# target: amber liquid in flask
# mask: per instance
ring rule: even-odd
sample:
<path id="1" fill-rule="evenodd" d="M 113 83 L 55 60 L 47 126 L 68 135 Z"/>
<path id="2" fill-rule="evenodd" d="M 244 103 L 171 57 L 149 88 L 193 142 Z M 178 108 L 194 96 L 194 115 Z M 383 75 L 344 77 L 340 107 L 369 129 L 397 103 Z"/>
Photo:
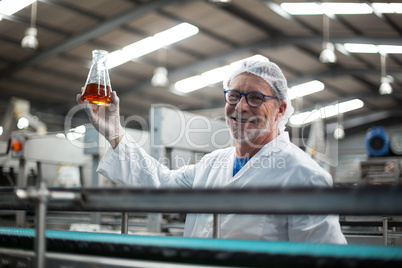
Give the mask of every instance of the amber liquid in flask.
<path id="1" fill-rule="evenodd" d="M 94 50 L 92 53 L 93 59 L 90 71 L 88 75 L 84 90 L 81 97 L 81 101 L 88 100 L 90 103 L 100 105 L 109 105 L 112 101 L 112 90 L 108 70 L 106 66 L 106 60 L 109 52 L 102 50 Z"/>
<path id="2" fill-rule="evenodd" d="M 94 83 L 90 83 L 86 85 L 85 92 L 82 96 L 81 99 L 82 101 L 87 100 L 91 103 L 101 105 L 109 105 L 112 101 L 112 96 L 110 87 L 107 85 L 103 85 Z"/>

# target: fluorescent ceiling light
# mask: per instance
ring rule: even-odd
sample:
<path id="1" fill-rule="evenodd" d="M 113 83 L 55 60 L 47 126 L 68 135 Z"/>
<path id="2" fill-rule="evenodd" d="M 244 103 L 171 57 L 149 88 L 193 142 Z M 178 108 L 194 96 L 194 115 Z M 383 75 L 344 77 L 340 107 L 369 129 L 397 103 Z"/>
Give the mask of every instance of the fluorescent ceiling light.
<path id="1" fill-rule="evenodd" d="M 181 80 L 175 83 L 175 89 L 179 91 L 184 93 L 188 93 L 204 87 L 208 85 L 209 84 L 205 81 L 203 81 L 201 75 L 197 75 L 197 76 L 188 77 L 188 78 Z"/>
<path id="2" fill-rule="evenodd" d="M 123 64 L 132 59 L 126 55 L 122 50 L 118 50 L 112 52 L 108 55 L 106 64 L 108 69 L 110 69 L 122 64 Z"/>
<path id="3" fill-rule="evenodd" d="M 345 49 L 344 44 L 338 43 L 336 43 L 335 46 L 336 50 L 346 56 L 350 56 L 350 52 Z"/>
<path id="4" fill-rule="evenodd" d="M 402 54 L 402 46 L 390 45 L 378 45 L 378 46 L 371 44 L 363 44 L 347 43 L 343 44 L 344 48 L 344 49 L 350 53 L 374 53 L 395 54 Z"/>
<path id="5" fill-rule="evenodd" d="M 202 73 L 201 76 L 203 80 L 208 81 L 208 84 L 214 84 L 219 82 L 222 81 L 224 76 L 228 73 L 230 66 L 226 65 L 226 66 L 221 67 Z"/>
<path id="6" fill-rule="evenodd" d="M 199 29 L 195 26 L 191 24 L 187 23 L 182 23 L 165 31 L 159 33 L 154 36 L 156 42 L 161 42 L 162 46 L 166 46 L 171 44 L 177 42 L 194 35 L 198 33 Z"/>
<path id="7" fill-rule="evenodd" d="M 228 72 L 232 65 L 237 64 L 245 59 L 242 59 L 231 64 L 216 68 L 198 75 L 186 78 L 175 83 L 175 88 L 176 90 L 184 93 L 188 93 L 207 86 L 213 84 L 217 83 L 223 80 L 223 79 Z M 258 54 L 246 59 L 262 60 L 267 60 L 267 58 Z"/>
<path id="8" fill-rule="evenodd" d="M 115 51 L 110 53 L 108 57 L 107 63 L 107 67 L 110 69 L 126 62 L 157 50 L 161 48 L 182 40 L 198 33 L 199 29 L 195 26 L 188 23 L 182 23 L 178 25 L 162 32 L 158 33 L 151 37 L 148 37 L 137 42 L 131 44 L 125 47 L 121 50 Z"/>
<path id="9" fill-rule="evenodd" d="M 316 3 L 309 2 L 305 3 L 283 3 L 280 5 L 282 9 L 289 13 L 293 15 L 311 15 L 332 14 L 369 14 L 373 12 L 372 8 L 368 5 L 364 3 L 322 3 L 320 4 Z"/>
<path id="10" fill-rule="evenodd" d="M 380 53 L 391 54 L 402 54 L 402 46 L 386 45 L 378 45 L 378 48 Z"/>
<path id="11" fill-rule="evenodd" d="M 205 72 L 200 75 L 193 76 L 179 81 L 175 83 L 175 89 L 179 91 L 184 93 L 188 93 L 207 86 L 213 84 L 217 83 L 223 80 L 223 77 L 227 74 L 230 67 L 231 66 L 227 65 L 225 66 L 216 68 L 209 71 Z"/>
<path id="12" fill-rule="evenodd" d="M 122 49 L 123 52 L 126 57 L 130 59 L 137 58 L 150 53 L 159 49 L 163 47 L 163 45 L 153 37 L 148 37 L 146 38 L 141 40 L 127 46 Z"/>
<path id="13" fill-rule="evenodd" d="M 373 13 L 373 9 L 367 4 L 363 3 L 322 3 L 321 6 L 322 7 L 325 14 L 369 14 Z"/>
<path id="14" fill-rule="evenodd" d="M 351 100 L 336 104 L 323 107 L 319 109 L 314 109 L 316 110 L 301 113 L 294 115 L 290 117 L 289 122 L 293 125 L 299 126 L 305 124 L 309 123 L 321 118 L 321 119 L 331 117 L 336 115 L 341 114 L 364 107 L 364 102 L 358 99 Z"/>
<path id="15" fill-rule="evenodd" d="M 383 14 L 390 13 L 402 14 L 402 3 L 373 3 L 372 5 L 375 10 Z"/>
<path id="16" fill-rule="evenodd" d="M 28 6 L 37 0 L 3 0 L 1 1 L 0 2 L 0 20 L 2 19 L 1 15 L 7 15 L 9 16 Z"/>
<path id="17" fill-rule="evenodd" d="M 317 80 L 314 80 L 309 82 L 294 86 L 290 88 L 289 92 L 289 96 L 290 100 L 307 95 L 315 93 L 321 91 L 325 88 L 325 85 L 321 82 Z"/>
<path id="18" fill-rule="evenodd" d="M 359 44 L 349 43 L 345 43 L 344 45 L 345 49 L 351 53 L 378 53 L 378 47 L 372 44 Z"/>
<path id="19" fill-rule="evenodd" d="M 286 19 L 291 20 L 292 18 L 292 16 L 282 8 L 281 7 L 279 4 L 273 3 L 272 1 L 268 1 L 263 3 L 268 6 L 268 7 L 280 16 Z"/>
<path id="20" fill-rule="evenodd" d="M 209 0 L 209 2 L 219 4 L 228 4 L 232 2 L 231 0 Z"/>
<path id="21" fill-rule="evenodd" d="M 289 13 L 293 15 L 318 15 L 323 14 L 323 10 L 319 4 L 315 3 L 283 3 L 280 5 L 282 9 Z"/>
<path id="22" fill-rule="evenodd" d="M 402 14 L 402 3 L 372 3 L 372 8 L 370 5 L 363 3 L 336 3 L 330 2 L 318 3 L 306 2 L 304 3 L 299 2 L 295 3 L 282 3 L 280 6 L 281 8 L 290 14 L 295 15 L 311 15 L 334 14 L 369 14 L 373 13 L 373 8 L 378 12 L 385 14 Z"/>

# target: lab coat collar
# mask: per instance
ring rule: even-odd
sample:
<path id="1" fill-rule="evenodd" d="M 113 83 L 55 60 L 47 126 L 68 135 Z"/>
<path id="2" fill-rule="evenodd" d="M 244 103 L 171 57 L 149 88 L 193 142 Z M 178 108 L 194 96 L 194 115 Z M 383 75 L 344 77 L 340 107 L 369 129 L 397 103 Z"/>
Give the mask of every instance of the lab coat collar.
<path id="1" fill-rule="evenodd" d="M 257 154 L 257 155 L 262 156 L 269 156 L 273 153 L 276 153 L 281 151 L 290 143 L 289 134 L 289 133 L 285 131 L 280 134 L 274 139 L 263 147 Z"/>
<path id="2" fill-rule="evenodd" d="M 289 136 L 288 132 L 283 132 L 273 140 L 264 146 L 258 151 L 256 155 L 254 155 L 238 173 L 233 177 L 233 169 L 235 154 L 234 149 L 231 159 L 231 165 L 224 175 L 225 178 L 227 178 L 227 183 L 224 185 L 227 186 L 234 185 L 242 176 L 249 168 L 251 162 L 255 161 L 259 157 L 271 157 L 272 155 L 281 151 L 290 144 Z"/>

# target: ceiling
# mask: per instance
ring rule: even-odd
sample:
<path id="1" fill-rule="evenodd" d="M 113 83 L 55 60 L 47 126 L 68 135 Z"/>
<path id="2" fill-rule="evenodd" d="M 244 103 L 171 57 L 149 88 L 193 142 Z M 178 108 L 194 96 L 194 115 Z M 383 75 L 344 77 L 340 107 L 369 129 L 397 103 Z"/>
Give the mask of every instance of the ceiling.
<path id="1" fill-rule="evenodd" d="M 37 7 L 37 23 L 39 46 L 37 50 L 21 48 L 21 40 L 30 22 L 31 8 L 27 7 L 10 16 L 5 16 L 0 25 L 0 123 L 5 120 L 11 97 L 21 98 L 29 101 L 31 113 L 45 123 L 49 131 L 57 131 L 63 129 L 65 117 L 76 104 L 75 97 L 85 83 L 94 48 L 113 51 L 186 21 L 200 28 L 198 34 L 160 50 L 140 57 L 110 70 L 111 83 L 121 100 L 121 114 L 126 118 L 135 115 L 147 120 L 151 104 L 170 104 L 187 111 L 202 111 L 205 115 L 222 116 L 224 104 L 221 82 L 187 94 L 178 94 L 170 87 L 153 87 L 150 82 L 155 68 L 161 64 L 161 55 L 166 56 L 164 64 L 169 72 L 169 78 L 172 85 L 177 81 L 230 63 L 257 54 L 264 55 L 280 66 L 288 80 L 289 87 L 316 79 L 322 81 L 326 87 L 324 91 L 304 97 L 302 103 L 298 103 L 300 111 L 307 111 L 321 105 L 357 98 L 364 100 L 364 107 L 344 115 L 346 132 L 356 130 L 362 131 L 371 125 L 386 124 L 400 124 L 402 116 L 402 54 L 387 54 L 387 73 L 395 78 L 391 95 L 380 95 L 378 90 L 381 78 L 380 54 L 346 54 L 336 51 L 337 59 L 335 64 L 323 64 L 319 60 L 323 39 L 323 15 L 289 15 L 286 19 L 272 10 L 284 1 L 250 0 L 233 0 L 231 4 L 221 5 L 205 0 L 85 0 L 39 0 Z M 334 43 L 361 43 L 391 45 L 402 45 L 402 14 L 368 14 L 364 15 L 337 15 L 330 19 L 330 41 Z M 88 121 L 85 114 L 78 112 L 72 121 L 77 125 Z M 130 126 L 138 127 L 134 119 Z M 347 1 L 368 3 L 372 1 Z"/>

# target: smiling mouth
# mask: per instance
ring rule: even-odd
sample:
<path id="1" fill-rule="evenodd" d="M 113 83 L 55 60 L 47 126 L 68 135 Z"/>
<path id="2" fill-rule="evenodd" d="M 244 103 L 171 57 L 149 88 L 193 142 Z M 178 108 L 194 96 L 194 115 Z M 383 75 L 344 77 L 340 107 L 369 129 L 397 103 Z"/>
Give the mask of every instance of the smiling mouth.
<path id="1" fill-rule="evenodd" d="M 252 124 L 256 122 L 253 120 L 247 119 L 243 119 L 239 118 L 231 117 L 231 120 L 238 124 L 247 124 L 245 123 Z"/>

